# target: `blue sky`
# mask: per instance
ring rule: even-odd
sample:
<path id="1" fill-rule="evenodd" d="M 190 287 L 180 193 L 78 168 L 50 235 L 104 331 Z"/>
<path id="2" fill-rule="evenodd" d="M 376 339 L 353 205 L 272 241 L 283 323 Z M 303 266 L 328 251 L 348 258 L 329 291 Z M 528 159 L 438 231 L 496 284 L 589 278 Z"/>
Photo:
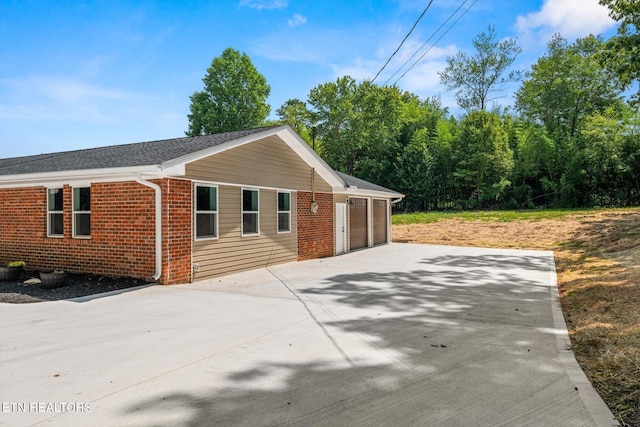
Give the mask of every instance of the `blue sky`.
<path id="1" fill-rule="evenodd" d="M 347 74 L 359 80 L 373 78 L 412 27 L 429 0 L 324 1 L 310 0 L 160 1 L 0 0 L 0 157 L 12 157 L 185 136 L 190 94 L 203 88 L 202 80 L 211 61 L 229 46 L 246 53 L 271 86 L 272 119 L 278 106 L 290 98 L 306 99 L 310 89 Z M 589 34 L 615 35 L 616 25 L 596 0 L 474 0 L 468 0 L 450 20 L 415 57 L 411 64 L 430 46 L 431 50 L 396 85 L 423 97 L 440 96 L 443 104 L 456 111 L 453 96 L 441 87 L 437 73 L 445 67 L 445 59 L 461 50 L 472 53 L 472 37 L 494 25 L 500 38 L 516 37 L 523 50 L 515 66 L 527 71 L 543 52 L 551 36 L 558 32 L 571 41 Z M 418 25 L 376 82 L 383 84 L 465 0 L 435 0 Z M 431 46 L 470 5 L 471 7 L 435 46 Z M 509 105 L 512 100 L 507 92 L 500 104 Z M 405 66 L 389 83 L 405 72 Z"/>

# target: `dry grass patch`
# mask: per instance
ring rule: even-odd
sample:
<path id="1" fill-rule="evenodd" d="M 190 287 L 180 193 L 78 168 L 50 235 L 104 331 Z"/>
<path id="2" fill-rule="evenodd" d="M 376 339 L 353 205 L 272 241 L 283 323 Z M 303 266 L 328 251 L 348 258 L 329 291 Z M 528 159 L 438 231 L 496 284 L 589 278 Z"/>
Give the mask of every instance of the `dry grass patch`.
<path id="1" fill-rule="evenodd" d="M 485 213 L 484 219 L 474 220 L 466 213 L 460 220 L 447 214 L 447 219 L 421 223 L 393 225 L 393 241 L 466 246 L 550 250 L 554 251 L 561 301 L 576 358 L 594 386 L 623 425 L 640 426 L 640 209 L 587 211 L 546 219 L 513 218 L 509 221 L 487 221 Z"/>

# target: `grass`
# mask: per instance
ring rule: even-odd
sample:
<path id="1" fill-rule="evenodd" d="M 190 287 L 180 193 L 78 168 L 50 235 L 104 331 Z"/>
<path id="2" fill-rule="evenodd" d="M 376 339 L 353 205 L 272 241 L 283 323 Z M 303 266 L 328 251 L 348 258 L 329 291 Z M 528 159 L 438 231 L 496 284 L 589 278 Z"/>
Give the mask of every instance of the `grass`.
<path id="1" fill-rule="evenodd" d="M 393 216 L 393 236 L 395 241 L 489 247 L 554 250 L 560 297 L 574 352 L 578 361 L 594 386 L 623 426 L 640 426 L 640 209 L 569 210 L 433 213 L 398 215 Z"/>
<path id="2" fill-rule="evenodd" d="M 529 210 L 507 211 L 467 211 L 445 212 L 422 212 L 403 214 L 397 214 L 392 216 L 392 224 L 397 225 L 422 224 L 427 224 L 449 219 L 453 219 L 461 221 L 473 221 L 510 222 L 524 220 L 560 219 L 571 216 L 586 214 L 594 211 L 588 210 L 554 209 L 548 210 Z"/>

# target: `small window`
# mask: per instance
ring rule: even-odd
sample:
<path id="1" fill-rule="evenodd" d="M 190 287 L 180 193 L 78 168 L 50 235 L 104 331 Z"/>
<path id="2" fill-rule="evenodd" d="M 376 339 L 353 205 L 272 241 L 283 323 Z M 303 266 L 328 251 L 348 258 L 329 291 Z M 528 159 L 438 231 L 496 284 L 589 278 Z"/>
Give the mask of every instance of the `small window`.
<path id="1" fill-rule="evenodd" d="M 91 206 L 90 208 L 91 191 L 91 187 L 79 187 L 77 188 L 73 188 L 73 237 L 85 238 L 89 238 L 91 233 Z"/>
<path id="2" fill-rule="evenodd" d="M 218 221 L 217 220 L 217 186 L 212 186 L 196 185 L 195 215 L 196 227 L 195 225 L 196 240 L 217 238 Z"/>
<path id="3" fill-rule="evenodd" d="M 242 189 L 242 236 L 251 235 L 259 235 L 259 191 L 251 189 Z"/>
<path id="4" fill-rule="evenodd" d="M 291 231 L 291 214 L 290 199 L 291 194 L 288 192 L 278 192 L 277 195 L 278 198 L 277 203 L 277 227 L 278 233 L 285 233 Z"/>
<path id="5" fill-rule="evenodd" d="M 63 214 L 63 188 L 49 188 L 47 192 L 47 233 L 48 237 L 63 237 L 64 233 Z"/>

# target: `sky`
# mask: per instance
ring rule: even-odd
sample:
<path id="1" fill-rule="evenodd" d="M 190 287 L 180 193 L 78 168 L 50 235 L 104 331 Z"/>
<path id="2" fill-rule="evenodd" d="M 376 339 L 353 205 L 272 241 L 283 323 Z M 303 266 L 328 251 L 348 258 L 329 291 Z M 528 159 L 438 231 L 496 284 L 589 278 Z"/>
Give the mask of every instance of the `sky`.
<path id="1" fill-rule="evenodd" d="M 310 89 L 348 74 L 357 80 L 372 79 L 399 46 L 430 0 L 186 0 L 93 1 L 89 0 L 0 0 L 0 158 L 12 157 L 180 137 L 187 131 L 190 95 L 203 89 L 202 79 L 213 59 L 229 46 L 247 54 L 271 87 L 271 119 L 276 119 L 275 111 L 288 99 L 306 100 Z M 500 39 L 516 38 L 523 51 L 513 67 L 526 72 L 546 50 L 546 44 L 556 32 L 572 42 L 590 34 L 614 35 L 617 27 L 597 0 L 435 0 L 375 82 L 381 84 L 394 84 L 423 98 L 438 96 L 454 115 L 458 111 L 453 94 L 444 90 L 437 73 L 446 67 L 446 58 L 462 51 L 473 55 L 472 39 L 492 25 Z M 502 106 L 512 105 L 513 84 L 499 101 Z"/>

